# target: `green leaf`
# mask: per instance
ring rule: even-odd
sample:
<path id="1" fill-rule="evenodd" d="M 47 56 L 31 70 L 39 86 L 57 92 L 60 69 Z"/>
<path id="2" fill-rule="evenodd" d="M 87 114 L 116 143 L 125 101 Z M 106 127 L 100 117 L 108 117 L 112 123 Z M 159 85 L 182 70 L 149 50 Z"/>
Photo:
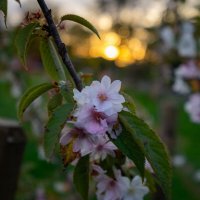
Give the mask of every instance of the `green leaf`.
<path id="1" fill-rule="evenodd" d="M 47 91 L 53 88 L 54 86 L 52 84 L 48 83 L 44 83 L 39 85 L 38 85 L 28 89 L 23 95 L 21 98 L 19 102 L 18 111 L 18 118 L 22 120 L 23 114 L 29 105 L 38 97 Z"/>
<path id="2" fill-rule="evenodd" d="M 74 172 L 74 176 L 73 178 L 75 186 L 77 190 L 80 194 L 81 196 L 84 200 L 88 200 L 89 184 L 89 155 L 87 155 L 85 156 L 80 158 L 75 168 Z"/>
<path id="3" fill-rule="evenodd" d="M 161 141 L 159 137 L 154 133 L 144 121 L 140 119 L 136 116 L 128 112 L 127 112 L 122 111 L 119 115 L 120 120 L 123 125 L 126 129 L 128 131 L 132 134 L 135 139 L 135 141 L 139 144 L 143 146 L 144 152 L 147 159 L 151 165 L 156 175 L 158 183 L 159 183 L 167 199 L 170 199 L 171 187 L 171 180 L 172 174 L 171 166 L 169 160 L 168 154 L 164 145 Z"/>
<path id="4" fill-rule="evenodd" d="M 47 73 L 52 79 L 57 81 L 60 80 L 66 80 L 66 79 L 63 62 L 62 61 L 59 55 L 56 47 L 54 42 L 52 38 L 51 37 L 47 39 L 43 38 L 41 38 L 40 43 L 40 52 L 43 65 Z"/>
<path id="5" fill-rule="evenodd" d="M 15 40 L 15 44 L 17 51 L 17 53 L 22 63 L 25 67 L 27 70 L 27 64 L 26 60 L 27 54 L 28 46 L 31 40 L 33 35 L 34 35 L 33 33 L 35 29 L 38 25 L 37 23 L 31 23 L 24 27 L 19 29 L 16 36 Z"/>
<path id="6" fill-rule="evenodd" d="M 70 86 L 66 83 L 68 82 L 64 82 L 60 81 L 59 83 L 59 87 L 62 95 L 63 97 L 66 101 L 66 102 L 70 103 L 74 103 L 75 102 L 73 98 L 73 94 L 72 90 L 69 90 Z"/>
<path id="7" fill-rule="evenodd" d="M 70 113 L 71 113 L 73 106 L 70 104 L 64 104 L 60 106 L 59 106 L 51 116 L 48 121 L 46 127 L 45 125 L 44 143 L 44 148 L 46 157 L 49 158 L 51 157 L 55 148 L 56 142 L 57 144 L 59 139 L 60 133 L 61 131 L 68 118 Z"/>
<path id="8" fill-rule="evenodd" d="M 7 0 L 0 0 L 0 11 L 1 9 L 4 14 L 5 23 L 6 25 L 7 13 Z"/>
<path id="9" fill-rule="evenodd" d="M 134 114 L 136 113 L 135 106 L 135 104 L 131 96 L 124 92 L 122 92 L 123 97 L 124 95 L 125 101 L 124 106 L 127 107 L 130 112 Z"/>
<path id="10" fill-rule="evenodd" d="M 145 157 L 143 152 L 143 148 L 136 142 L 134 137 L 132 133 L 128 130 L 126 130 L 126 127 L 122 127 L 122 131 L 118 137 L 116 138 L 118 139 L 113 139 L 112 142 L 119 148 L 121 152 L 134 162 L 140 173 L 143 178 L 144 176 L 144 169 Z"/>
<path id="11" fill-rule="evenodd" d="M 48 113 L 51 114 L 52 114 L 55 109 L 62 104 L 63 97 L 62 96 L 60 93 L 55 94 L 52 98 L 50 98 L 47 105 Z"/>
<path id="12" fill-rule="evenodd" d="M 65 20 L 69 20 L 80 24 L 86 27 L 96 34 L 100 40 L 100 36 L 98 32 L 94 26 L 89 22 L 85 19 L 77 15 L 71 14 L 67 14 L 69 15 L 63 15 L 65 16 L 61 17 L 61 22 Z"/>

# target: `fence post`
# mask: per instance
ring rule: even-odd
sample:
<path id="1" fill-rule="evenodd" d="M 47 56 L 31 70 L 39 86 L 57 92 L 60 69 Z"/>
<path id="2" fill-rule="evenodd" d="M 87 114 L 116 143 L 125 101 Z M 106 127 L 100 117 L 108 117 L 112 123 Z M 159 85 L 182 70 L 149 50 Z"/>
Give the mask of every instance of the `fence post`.
<path id="1" fill-rule="evenodd" d="M 175 102 L 170 99 L 165 99 L 167 100 L 162 101 L 160 107 L 160 119 L 161 117 L 160 124 L 160 135 L 163 141 L 166 145 L 168 147 L 169 153 L 171 156 L 175 153 L 176 147 L 176 130 L 177 114 L 177 110 Z M 154 195 L 153 196 L 153 200 L 166 200 L 161 188 L 160 187 L 159 185 L 156 185 L 156 191 Z"/>
<path id="2" fill-rule="evenodd" d="M 160 133 L 161 137 L 165 143 L 168 148 L 170 155 L 172 155 L 175 153 L 176 147 L 176 132 L 177 114 L 177 107 L 175 102 L 170 99 L 167 100 L 161 103 L 161 128 Z"/>
<path id="3" fill-rule="evenodd" d="M 26 141 L 25 135 L 21 127 L 16 122 L 8 120 L 0 119 L 0 199 L 3 200 L 14 200 L 15 194 L 17 187 L 18 178 L 19 178 L 20 167 L 22 160 L 24 150 Z"/>

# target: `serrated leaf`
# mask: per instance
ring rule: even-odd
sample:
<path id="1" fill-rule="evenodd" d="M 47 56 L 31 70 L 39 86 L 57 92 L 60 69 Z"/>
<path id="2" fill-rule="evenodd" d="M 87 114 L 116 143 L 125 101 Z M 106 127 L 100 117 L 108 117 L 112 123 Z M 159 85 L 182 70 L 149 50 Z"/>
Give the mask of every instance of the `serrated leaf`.
<path id="1" fill-rule="evenodd" d="M 64 104 L 60 106 L 59 106 L 51 116 L 48 121 L 46 127 L 45 125 L 44 143 L 44 148 L 46 157 L 49 159 L 52 155 L 55 148 L 56 142 L 57 144 L 59 139 L 60 133 L 61 131 L 68 118 L 70 113 L 71 113 L 73 106 L 74 105 L 68 104 Z"/>
<path id="2" fill-rule="evenodd" d="M 97 30 L 96 29 L 90 22 L 83 18 L 77 15 L 71 14 L 67 14 L 69 15 L 63 15 L 65 16 L 61 17 L 61 22 L 66 21 L 64 20 L 69 20 L 80 24 L 84 26 L 85 27 L 86 27 L 96 34 L 100 40 L 100 36 Z"/>
<path id="3" fill-rule="evenodd" d="M 47 38 L 49 39 L 41 38 L 40 43 L 40 53 L 43 65 L 47 73 L 52 79 L 57 81 L 60 80 L 66 80 L 65 72 L 64 70 L 64 66 L 56 48 L 54 42 L 51 37 Z"/>
<path id="4" fill-rule="evenodd" d="M 52 114 L 52 113 L 56 108 L 62 104 L 63 97 L 62 96 L 60 93 L 55 94 L 52 98 L 50 98 L 47 105 L 48 113 L 51 114 Z"/>
<path id="5" fill-rule="evenodd" d="M 89 184 L 89 155 L 87 155 L 85 156 L 80 158 L 75 168 L 74 172 L 73 181 L 74 179 L 74 184 L 77 190 L 80 194 L 83 199 L 84 200 L 88 200 Z"/>
<path id="6" fill-rule="evenodd" d="M 155 134 L 153 130 L 151 130 L 147 124 L 136 116 L 128 112 L 127 112 L 122 111 L 119 115 L 120 120 L 124 127 L 130 132 L 131 132 L 135 139 L 137 143 L 142 145 L 144 150 L 145 156 L 151 165 L 156 175 L 158 183 L 159 183 L 167 199 L 170 199 L 170 195 L 171 191 L 170 192 L 171 184 L 171 168 L 169 160 L 168 154 L 164 145 L 161 141 L 159 137 Z"/>
<path id="7" fill-rule="evenodd" d="M 6 25 L 7 13 L 7 0 L 0 0 L 0 11 L 1 9 L 4 14 L 4 18 L 5 22 Z"/>
<path id="8" fill-rule="evenodd" d="M 28 47 L 29 44 L 33 35 L 34 29 L 39 25 L 36 23 L 31 23 L 24 27 L 19 29 L 16 36 L 15 40 L 15 44 L 17 51 L 17 53 L 22 63 L 25 67 L 27 70 L 27 64 L 26 59 Z"/>
<path id="9" fill-rule="evenodd" d="M 112 139 L 112 142 L 119 148 L 121 152 L 134 162 L 140 173 L 143 178 L 144 176 L 144 169 L 145 157 L 143 152 L 143 148 L 136 142 L 134 137 L 131 132 L 124 127 L 122 127 L 122 131 L 119 136 L 115 139 Z"/>
<path id="10" fill-rule="evenodd" d="M 18 111 L 18 118 L 22 120 L 23 114 L 27 108 L 35 99 L 41 95 L 54 87 L 52 84 L 48 83 L 43 83 L 41 84 L 28 89 L 23 95 L 20 100 L 19 102 Z"/>
<path id="11" fill-rule="evenodd" d="M 136 112 L 135 108 L 135 104 L 131 96 L 124 92 L 122 92 L 123 97 L 124 95 L 125 101 L 124 106 L 127 107 L 130 112 L 134 114 Z"/>

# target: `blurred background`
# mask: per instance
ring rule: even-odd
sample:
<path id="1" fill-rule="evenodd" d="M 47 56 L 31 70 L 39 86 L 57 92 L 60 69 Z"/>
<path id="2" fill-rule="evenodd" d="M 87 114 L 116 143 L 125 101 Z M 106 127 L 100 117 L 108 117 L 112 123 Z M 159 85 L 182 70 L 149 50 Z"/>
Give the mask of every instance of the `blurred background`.
<path id="1" fill-rule="evenodd" d="M 72 22 L 65 22 L 58 27 L 62 38 L 67 46 L 74 64 L 82 77 L 90 82 L 91 79 L 99 79 L 105 74 L 109 75 L 113 80 L 118 79 L 122 81 L 123 89 L 132 96 L 137 106 L 137 113 L 158 133 L 169 148 L 173 165 L 172 199 L 191 200 L 198 200 L 200 195 L 200 148 L 199 144 L 200 138 L 200 111 L 195 119 L 185 106 L 193 93 L 198 94 L 200 89 L 200 64 L 200 0 L 75 0 L 47 0 L 48 5 L 52 8 L 53 14 L 57 23 L 62 15 L 71 13 L 79 15 L 90 21 L 96 27 L 100 34 L 101 40 L 84 28 Z M 47 95 L 37 99 L 26 113 L 25 122 L 23 126 L 27 140 L 25 147 L 16 196 L 16 200 L 46 200 L 79 199 L 74 190 L 72 183 L 72 175 L 63 170 L 61 160 L 56 157 L 51 164 L 45 160 L 42 144 L 43 132 L 43 125 L 47 119 L 47 110 L 45 102 Z M 14 41 L 17 29 L 24 21 L 28 12 L 34 14 L 40 10 L 35 1 L 21 0 L 21 9 L 15 0 L 8 0 L 8 16 L 6 29 L 3 20 L 3 15 L 0 11 L 0 118 L 12 120 L 17 120 L 16 111 L 17 102 L 24 91 L 31 86 L 49 80 L 42 67 L 37 42 L 32 43 L 28 55 L 28 70 L 24 69 L 16 55 Z M 185 66 L 187 70 L 185 73 L 179 73 Z M 200 110 L 200 99 L 199 101 L 195 110 Z M 196 70 L 191 76 L 187 76 L 192 70 Z"/>

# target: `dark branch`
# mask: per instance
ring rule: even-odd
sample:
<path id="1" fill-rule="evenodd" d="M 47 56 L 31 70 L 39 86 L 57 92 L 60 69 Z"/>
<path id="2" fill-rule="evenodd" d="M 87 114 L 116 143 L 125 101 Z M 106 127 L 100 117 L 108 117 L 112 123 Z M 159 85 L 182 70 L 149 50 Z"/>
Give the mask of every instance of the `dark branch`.
<path id="1" fill-rule="evenodd" d="M 67 52 L 66 46 L 65 45 L 62 41 L 60 37 L 54 22 L 51 14 L 51 10 L 49 9 L 48 8 L 44 0 L 37 0 L 40 7 L 45 17 L 49 27 L 49 30 L 50 34 L 53 38 L 58 49 L 58 51 L 64 63 L 73 79 L 78 90 L 81 91 L 82 87 L 82 83 L 73 65 L 72 61 L 71 61 Z"/>

